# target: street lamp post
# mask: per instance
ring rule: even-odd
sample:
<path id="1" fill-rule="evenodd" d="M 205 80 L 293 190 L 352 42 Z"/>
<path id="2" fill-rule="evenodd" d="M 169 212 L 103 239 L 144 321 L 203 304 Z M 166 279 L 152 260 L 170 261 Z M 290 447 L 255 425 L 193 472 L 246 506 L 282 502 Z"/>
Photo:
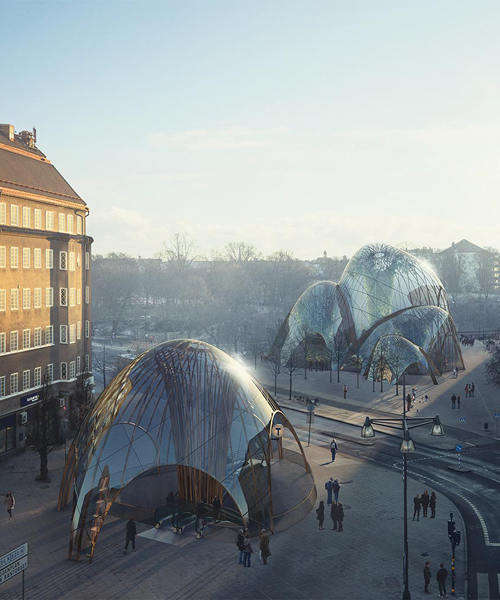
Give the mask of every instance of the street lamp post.
<path id="1" fill-rule="evenodd" d="M 372 425 L 376 424 L 402 431 L 402 439 L 399 452 L 403 453 L 403 469 L 404 491 L 403 501 L 404 509 L 404 547 L 403 570 L 404 589 L 403 594 L 403 600 L 411 600 L 411 595 L 409 590 L 408 531 L 407 496 L 407 454 L 415 451 L 415 446 L 410 434 L 410 429 L 426 425 L 432 425 L 430 435 L 437 436 L 445 435 L 438 415 L 434 419 L 426 418 L 407 418 L 406 414 L 405 399 L 403 398 L 404 409 L 402 418 L 374 419 L 366 418 L 361 431 L 361 437 L 367 438 L 376 436 Z"/>

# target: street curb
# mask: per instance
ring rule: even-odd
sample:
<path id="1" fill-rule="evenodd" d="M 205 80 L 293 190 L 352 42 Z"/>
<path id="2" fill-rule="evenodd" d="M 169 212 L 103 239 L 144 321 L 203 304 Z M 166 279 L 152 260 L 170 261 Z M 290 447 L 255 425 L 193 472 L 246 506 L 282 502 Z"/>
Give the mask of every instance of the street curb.
<path id="1" fill-rule="evenodd" d="M 448 469 L 458 473 L 470 473 L 472 469 L 468 469 L 460 468 L 450 465 L 448 465 Z"/>

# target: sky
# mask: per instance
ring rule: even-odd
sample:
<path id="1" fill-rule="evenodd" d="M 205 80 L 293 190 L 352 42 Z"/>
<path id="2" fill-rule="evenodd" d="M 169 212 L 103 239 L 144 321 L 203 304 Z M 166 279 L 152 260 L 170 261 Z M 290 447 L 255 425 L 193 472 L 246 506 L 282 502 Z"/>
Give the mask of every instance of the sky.
<path id="1" fill-rule="evenodd" d="M 500 115 L 500 35 L 500 3 L 496 0 L 431 0 L 261 1 L 257 0 L 99 1 L 0 1 L 2 85 L 0 97 L 0 122 L 13 124 L 17 130 L 37 128 L 37 144 L 91 208 L 87 232 L 94 237 L 94 253 L 121 252 L 149 257 L 178 231 L 195 240 L 200 255 L 238 240 L 252 244 L 265 254 L 286 247 L 298 258 L 352 254 L 362 245 L 376 241 L 397 245 L 445 247 L 464 238 L 483 246 L 500 247 Z"/>

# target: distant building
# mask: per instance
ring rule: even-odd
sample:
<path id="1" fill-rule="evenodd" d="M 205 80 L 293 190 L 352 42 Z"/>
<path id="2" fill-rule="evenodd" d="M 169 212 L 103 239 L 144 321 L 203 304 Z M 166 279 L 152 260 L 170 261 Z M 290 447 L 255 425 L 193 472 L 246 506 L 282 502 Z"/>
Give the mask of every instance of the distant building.
<path id="1" fill-rule="evenodd" d="M 12 125 L 2 124 L 0 128 L 0 454 L 24 447 L 28 427 L 34 416 L 33 405 L 37 403 L 45 372 L 53 383 L 53 392 L 59 396 L 61 405 L 68 404 L 77 374 L 91 371 L 91 296 L 90 263 L 92 238 L 86 236 L 87 205 L 36 146 L 36 132 L 22 131 L 16 134 Z"/>

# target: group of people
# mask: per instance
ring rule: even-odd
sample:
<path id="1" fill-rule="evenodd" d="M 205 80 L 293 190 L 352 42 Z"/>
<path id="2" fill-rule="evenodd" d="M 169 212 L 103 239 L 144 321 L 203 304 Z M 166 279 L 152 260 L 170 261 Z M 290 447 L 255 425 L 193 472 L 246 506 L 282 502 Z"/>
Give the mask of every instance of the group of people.
<path id="1" fill-rule="evenodd" d="M 238 536 L 236 544 L 239 550 L 239 564 L 245 567 L 251 567 L 251 556 L 253 553 L 253 549 L 249 531 L 247 527 L 239 530 Z M 266 529 L 262 528 L 259 543 L 259 547 L 260 561 L 262 565 L 267 565 L 267 560 L 270 555 L 271 557 L 269 536 L 268 535 Z"/>
<path id="2" fill-rule="evenodd" d="M 444 563 L 440 563 L 440 568 L 437 572 L 436 577 L 438 584 L 439 593 L 440 597 L 447 597 L 446 588 L 446 581 L 448 574 L 447 570 L 444 567 Z M 424 578 L 424 592 L 427 594 L 431 594 L 428 588 L 431 580 L 432 574 L 430 568 L 431 562 L 427 561 L 423 570 Z"/>
<path id="3" fill-rule="evenodd" d="M 468 382 L 465 386 L 465 397 L 474 397 L 475 387 L 475 385 L 473 381 L 470 385 Z"/>
<path id="4" fill-rule="evenodd" d="M 422 495 L 418 494 L 414 497 L 414 508 L 413 519 L 414 521 L 416 516 L 419 522 L 420 512 L 422 509 L 423 513 L 423 517 L 428 517 L 428 508 L 431 508 L 431 518 L 435 518 L 436 514 L 436 507 L 437 499 L 434 491 L 429 497 L 428 491 L 426 489 Z"/>
<path id="5" fill-rule="evenodd" d="M 474 346 L 475 338 L 473 337 L 462 335 L 460 335 L 459 338 L 459 342 L 464 346 L 468 346 L 472 347 Z"/>
<path id="6" fill-rule="evenodd" d="M 332 501 L 331 506 L 330 515 L 333 522 L 333 530 L 337 530 L 338 532 L 342 532 L 343 530 L 344 510 L 342 502 Z M 317 519 L 319 523 L 319 530 L 322 530 L 323 528 L 325 516 L 325 508 L 324 501 L 320 501 L 318 509 L 316 511 L 317 515 Z"/>
<path id="7" fill-rule="evenodd" d="M 456 409 L 454 408 L 460 409 L 461 404 L 461 400 L 460 395 L 457 396 L 454 392 L 451 398 L 451 401 L 452 409 Z"/>

